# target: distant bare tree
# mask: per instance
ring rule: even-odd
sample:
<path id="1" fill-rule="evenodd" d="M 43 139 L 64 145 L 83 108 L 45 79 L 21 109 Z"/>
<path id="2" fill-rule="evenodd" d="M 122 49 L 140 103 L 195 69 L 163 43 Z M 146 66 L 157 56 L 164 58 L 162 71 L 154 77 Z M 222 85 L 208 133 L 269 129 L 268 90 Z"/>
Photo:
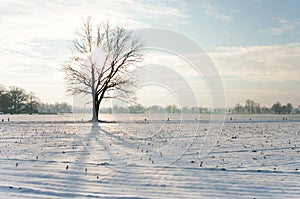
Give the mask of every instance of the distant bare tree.
<path id="1" fill-rule="evenodd" d="M 240 114 L 242 111 L 243 108 L 238 102 L 234 108 L 235 113 Z"/>
<path id="2" fill-rule="evenodd" d="M 30 92 L 28 95 L 27 103 L 25 109 L 26 107 L 26 110 L 29 114 L 38 113 L 38 106 L 40 102 L 40 101 L 35 95 L 33 92 Z"/>
<path id="3" fill-rule="evenodd" d="M 245 108 L 249 114 L 252 114 L 261 113 L 261 109 L 260 104 L 254 101 L 255 100 L 248 99 L 247 101 L 246 99 Z"/>
<path id="4" fill-rule="evenodd" d="M 271 109 L 272 109 L 272 111 L 276 114 L 281 114 L 282 112 L 282 106 L 280 102 L 278 102 L 274 104 Z"/>
<path id="5" fill-rule="evenodd" d="M 291 103 L 287 103 L 286 107 L 287 105 L 287 113 L 290 114 L 292 113 L 293 109 L 293 107 Z"/>
<path id="6" fill-rule="evenodd" d="M 102 100 L 106 98 L 116 98 L 122 100 L 134 93 L 131 88 L 134 82 L 132 76 L 129 75 L 129 66 L 130 66 L 142 61 L 143 57 L 143 45 L 141 39 L 136 37 L 129 31 L 120 27 L 112 27 L 109 22 L 106 23 L 100 26 L 94 27 L 90 16 L 88 17 L 81 28 L 76 32 L 77 36 L 73 43 L 73 54 L 69 61 L 64 64 L 62 69 L 65 73 L 65 78 L 68 83 L 68 92 L 71 94 L 76 95 L 80 94 L 91 95 L 93 107 L 93 115 L 92 120 L 93 122 L 98 121 L 99 109 Z M 98 55 L 93 53 L 98 49 L 102 49 L 104 53 L 104 57 L 102 61 L 97 60 Z"/>

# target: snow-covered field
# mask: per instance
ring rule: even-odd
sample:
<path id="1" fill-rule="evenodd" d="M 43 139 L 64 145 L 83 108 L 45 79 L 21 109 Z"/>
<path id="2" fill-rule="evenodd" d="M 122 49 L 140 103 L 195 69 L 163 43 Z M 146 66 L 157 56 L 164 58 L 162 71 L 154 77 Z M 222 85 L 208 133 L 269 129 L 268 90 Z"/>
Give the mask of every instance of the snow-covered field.
<path id="1" fill-rule="evenodd" d="M 282 120 L 282 116 L 252 116 L 250 121 L 249 116 L 234 116 L 232 121 L 228 115 L 222 131 L 213 131 L 222 125 L 218 120 L 210 124 L 206 119 L 175 120 L 172 116 L 169 121 L 157 120 L 150 120 L 144 121 L 144 117 L 138 116 L 130 119 L 136 122 L 123 121 L 119 123 L 103 123 L 96 125 L 82 122 L 71 115 L 65 116 L 10 116 L 10 122 L 0 122 L 0 198 L 124 198 L 128 197 L 139 198 L 300 198 L 300 123 L 299 116 L 289 116 L 288 120 Z M 7 116 L 1 115 L 5 120 Z"/>

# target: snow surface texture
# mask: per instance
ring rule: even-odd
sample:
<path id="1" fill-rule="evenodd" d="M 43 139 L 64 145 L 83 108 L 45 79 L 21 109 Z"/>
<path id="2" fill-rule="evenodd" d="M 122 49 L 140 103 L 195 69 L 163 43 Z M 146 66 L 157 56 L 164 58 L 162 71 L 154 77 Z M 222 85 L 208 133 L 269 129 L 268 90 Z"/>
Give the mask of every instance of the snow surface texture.
<path id="1" fill-rule="evenodd" d="M 73 116 L 11 116 L 11 122 L 0 122 L 0 198 L 124 198 L 128 197 L 137 198 L 300 198 L 300 121 L 296 118 L 285 121 L 270 116 L 266 119 L 262 118 L 256 118 L 227 119 L 221 133 L 208 133 L 209 124 L 205 120 L 165 121 L 141 121 L 133 124 L 129 122 L 93 125 L 88 123 L 72 122 Z"/>

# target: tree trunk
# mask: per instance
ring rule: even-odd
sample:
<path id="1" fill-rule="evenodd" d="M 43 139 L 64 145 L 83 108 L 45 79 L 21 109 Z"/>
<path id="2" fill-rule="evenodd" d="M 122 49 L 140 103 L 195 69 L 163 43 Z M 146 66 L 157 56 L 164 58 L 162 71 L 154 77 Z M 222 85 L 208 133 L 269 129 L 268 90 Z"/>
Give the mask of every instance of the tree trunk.
<path id="1" fill-rule="evenodd" d="M 97 92 L 95 88 L 95 73 L 94 66 L 93 63 L 91 67 L 92 83 L 92 91 L 93 103 L 92 101 L 93 105 L 93 115 L 92 122 L 98 122 L 98 115 L 97 106 L 98 100 L 98 96 L 96 92 Z M 90 56 L 90 63 L 92 63 L 92 59 Z"/>
<path id="2" fill-rule="evenodd" d="M 97 103 L 97 98 L 95 94 L 93 94 L 93 103 L 92 101 L 93 105 L 93 113 L 92 122 L 98 122 L 98 115 L 99 109 L 97 105 L 98 101 Z"/>
<path id="3" fill-rule="evenodd" d="M 97 119 L 99 122 L 99 113 L 100 103 L 102 102 L 98 101 L 97 100 L 96 107 L 96 111 Z"/>
<path id="4" fill-rule="evenodd" d="M 96 96 L 93 100 L 93 115 L 92 122 L 99 122 L 99 111 L 101 102 L 101 98 L 99 101 Z"/>

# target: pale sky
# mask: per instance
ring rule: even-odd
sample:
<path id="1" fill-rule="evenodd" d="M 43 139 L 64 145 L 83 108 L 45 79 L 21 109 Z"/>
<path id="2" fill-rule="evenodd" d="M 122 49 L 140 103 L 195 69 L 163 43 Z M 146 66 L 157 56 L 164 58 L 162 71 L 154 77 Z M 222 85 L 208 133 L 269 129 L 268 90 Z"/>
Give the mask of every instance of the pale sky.
<path id="1" fill-rule="evenodd" d="M 227 106 L 233 106 L 237 103 L 244 103 L 246 99 L 250 98 L 261 103 L 261 105 L 269 106 L 278 101 L 285 103 L 290 102 L 295 106 L 300 105 L 300 4 L 299 0 L 288 0 L 284 1 L 276 0 L 210 0 L 206 1 L 192 0 L 188 1 L 172 0 L 141 1 L 131 0 L 74 0 L 70 2 L 62 0 L 39 1 L 35 0 L 18 1 L 14 0 L 0 0 L 0 71 L 0 84 L 8 86 L 18 86 L 35 93 L 43 102 L 72 102 L 72 97 L 65 95 L 66 84 L 60 71 L 61 65 L 71 54 L 70 47 L 76 29 L 82 24 L 82 20 L 89 16 L 93 17 L 94 22 L 100 23 L 109 19 L 116 24 L 124 25 L 131 29 L 136 29 L 150 27 L 161 28 L 175 31 L 188 37 L 204 49 L 212 60 L 223 81 Z M 207 92 L 200 89 L 205 87 L 203 83 L 199 83 L 199 89 L 195 88 L 196 95 L 203 100 L 200 105 L 210 105 L 206 100 Z M 174 58 L 168 62 L 169 56 L 162 56 L 160 63 L 177 65 L 177 72 L 181 73 L 179 68 L 185 66 Z M 144 92 L 138 92 L 145 104 L 152 104 L 147 95 L 155 86 L 146 88 Z M 159 103 L 160 98 L 152 93 L 153 103 Z M 165 100 L 162 104 L 175 101 L 163 95 Z M 183 68 L 184 72 L 193 74 L 192 70 Z M 192 79 L 198 77 L 186 75 Z M 196 80 L 191 86 L 198 84 Z"/>

